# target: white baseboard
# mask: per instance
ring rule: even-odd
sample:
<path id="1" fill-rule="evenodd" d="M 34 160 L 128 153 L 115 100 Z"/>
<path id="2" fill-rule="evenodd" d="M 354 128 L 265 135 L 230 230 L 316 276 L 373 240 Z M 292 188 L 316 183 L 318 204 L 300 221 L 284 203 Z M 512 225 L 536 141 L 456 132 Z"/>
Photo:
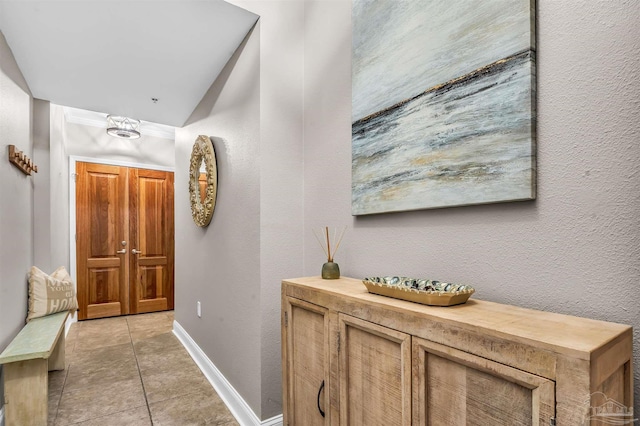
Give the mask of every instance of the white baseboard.
<path id="1" fill-rule="evenodd" d="M 279 415 L 263 421 L 262 422 L 244 400 L 190 336 L 180 325 L 177 321 L 174 321 L 173 332 L 183 345 L 208 380 L 234 416 L 241 426 L 282 426 L 283 420 L 282 415 Z"/>
<path id="2" fill-rule="evenodd" d="M 77 322 L 77 313 L 75 312 L 71 314 L 70 314 L 66 321 L 65 326 L 65 336 L 67 336 L 69 332 L 70 328 L 73 323 Z M 2 425 L 0 424 L 0 426 L 4 426 Z"/>
<path id="3" fill-rule="evenodd" d="M 261 426 L 282 426 L 283 424 L 283 416 L 282 414 L 273 417 L 269 419 L 265 420 L 260 423 Z"/>

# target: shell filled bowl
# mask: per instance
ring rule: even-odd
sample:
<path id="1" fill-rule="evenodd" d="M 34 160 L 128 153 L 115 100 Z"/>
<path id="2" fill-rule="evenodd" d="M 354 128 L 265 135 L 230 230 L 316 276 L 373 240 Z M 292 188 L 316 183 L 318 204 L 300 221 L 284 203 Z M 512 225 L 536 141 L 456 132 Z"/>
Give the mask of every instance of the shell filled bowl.
<path id="1" fill-rule="evenodd" d="M 455 284 L 433 280 L 393 276 L 386 277 L 369 277 L 362 280 L 368 291 L 375 294 L 433 306 L 450 306 L 464 304 L 476 290 L 472 286 Z"/>

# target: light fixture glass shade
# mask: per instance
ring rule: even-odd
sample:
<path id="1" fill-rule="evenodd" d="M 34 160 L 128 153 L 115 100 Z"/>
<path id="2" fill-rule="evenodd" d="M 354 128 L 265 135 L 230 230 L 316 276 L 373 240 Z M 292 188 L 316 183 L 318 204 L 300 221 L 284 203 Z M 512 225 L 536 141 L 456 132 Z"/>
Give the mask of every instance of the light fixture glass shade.
<path id="1" fill-rule="evenodd" d="M 126 117 L 107 115 L 107 133 L 112 136 L 125 139 L 136 139 L 140 137 L 140 121 Z"/>

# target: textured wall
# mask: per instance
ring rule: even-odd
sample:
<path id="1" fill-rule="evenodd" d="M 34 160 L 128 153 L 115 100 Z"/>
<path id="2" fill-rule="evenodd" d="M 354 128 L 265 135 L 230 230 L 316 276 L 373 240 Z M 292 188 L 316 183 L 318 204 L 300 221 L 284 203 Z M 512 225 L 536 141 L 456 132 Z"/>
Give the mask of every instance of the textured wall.
<path id="1" fill-rule="evenodd" d="M 175 174 L 175 250 L 176 256 L 175 279 L 175 319 L 189 334 L 256 413 L 260 414 L 260 205 L 259 48 L 259 33 L 255 28 L 232 57 L 183 128 L 176 129 Z M 211 223 L 205 228 L 196 227 L 191 216 L 188 187 L 190 157 L 193 144 L 199 134 L 213 137 L 218 169 L 218 189 L 216 205 Z M 196 312 L 196 301 L 202 302 L 202 317 L 198 319 Z"/>
<path id="2" fill-rule="evenodd" d="M 302 276 L 303 244 L 302 122 L 303 112 L 303 54 L 304 2 L 278 1 L 235 1 L 231 3 L 260 15 L 259 22 L 183 129 L 177 129 L 176 176 L 176 226 L 182 226 L 185 234 L 176 236 L 176 317 L 262 420 L 282 413 L 280 337 L 280 284 L 282 277 Z M 187 166 L 192 144 L 198 134 L 215 135 L 220 175 L 218 200 L 212 223 L 207 230 L 196 229 L 192 222 L 187 200 Z M 210 313 L 201 319 L 194 317 L 195 302 L 203 297 Z M 216 254 L 204 264 L 199 263 L 199 251 Z M 246 362 L 244 366 L 238 363 L 239 356 Z M 211 333 L 220 337 L 212 340 Z"/>
<path id="3" fill-rule="evenodd" d="M 303 112 L 303 50 L 304 2 L 287 1 L 255 1 L 247 3 L 246 8 L 261 16 L 260 25 L 260 188 L 261 330 L 261 371 L 262 419 L 267 419 L 282 412 L 280 322 L 281 278 L 302 276 L 303 248 L 303 162 L 302 124 Z"/>
<path id="4" fill-rule="evenodd" d="M 351 27 L 349 1 L 307 1 L 305 8 L 305 172 L 305 275 L 318 275 L 324 256 L 310 232 L 312 226 L 349 225 L 341 250 L 336 258 L 344 275 L 356 277 L 395 274 L 426 277 L 470 284 L 477 288 L 476 298 L 633 325 L 635 332 L 636 412 L 640 411 L 640 346 L 637 335 L 640 322 L 637 293 L 640 271 L 640 95 L 640 8 L 637 1 L 538 0 L 538 196 L 537 201 L 433 210 L 355 218 L 350 215 Z"/>
<path id="5" fill-rule="evenodd" d="M 51 216 L 50 203 L 51 195 L 49 183 L 50 165 L 50 102 L 34 99 L 33 104 L 33 157 L 38 167 L 38 181 L 34 188 L 33 198 L 34 206 L 34 241 L 38 241 L 34 245 L 34 258 L 33 263 L 45 272 L 51 272 L 56 269 L 51 263 L 51 243 L 50 220 Z"/>
<path id="6" fill-rule="evenodd" d="M 33 187 L 38 178 L 38 173 L 27 176 L 7 161 L 8 144 L 12 144 L 33 159 L 32 116 L 32 98 L 28 87 L 1 32 L 0 35 L 0 352 L 5 348 L 24 325 L 27 313 L 27 274 L 33 262 Z M 0 409 L 4 404 L 2 374 L 0 369 Z"/>

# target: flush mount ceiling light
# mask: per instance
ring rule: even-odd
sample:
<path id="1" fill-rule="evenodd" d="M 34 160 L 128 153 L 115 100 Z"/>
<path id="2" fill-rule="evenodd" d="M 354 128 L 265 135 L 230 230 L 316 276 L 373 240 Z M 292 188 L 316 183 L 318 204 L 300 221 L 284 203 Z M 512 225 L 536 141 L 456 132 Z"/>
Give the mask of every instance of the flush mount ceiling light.
<path id="1" fill-rule="evenodd" d="M 140 137 L 140 121 L 126 117 L 107 115 L 107 133 L 112 136 L 125 139 L 136 139 Z"/>

